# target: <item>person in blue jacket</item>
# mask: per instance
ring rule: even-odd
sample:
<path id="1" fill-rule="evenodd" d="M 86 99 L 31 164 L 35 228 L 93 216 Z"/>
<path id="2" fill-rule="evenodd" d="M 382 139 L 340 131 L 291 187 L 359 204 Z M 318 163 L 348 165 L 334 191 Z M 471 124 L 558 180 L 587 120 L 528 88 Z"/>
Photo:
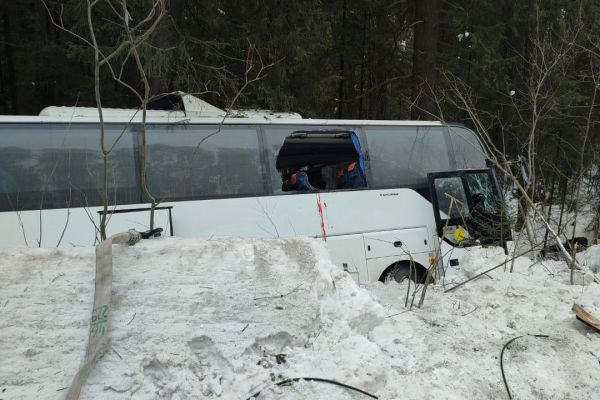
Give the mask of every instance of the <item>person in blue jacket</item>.
<path id="1" fill-rule="evenodd" d="M 283 181 L 282 186 L 282 191 L 305 191 L 310 192 L 318 190 L 310 184 L 307 173 L 307 167 L 303 167 L 297 171 L 292 173 L 289 178 Z"/>

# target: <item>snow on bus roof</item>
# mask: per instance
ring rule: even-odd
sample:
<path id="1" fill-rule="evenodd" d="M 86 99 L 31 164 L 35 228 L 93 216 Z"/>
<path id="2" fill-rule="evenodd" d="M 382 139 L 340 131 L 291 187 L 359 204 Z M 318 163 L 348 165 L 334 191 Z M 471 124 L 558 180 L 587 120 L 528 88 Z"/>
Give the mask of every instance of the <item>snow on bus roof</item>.
<path id="1" fill-rule="evenodd" d="M 151 109 L 147 110 L 146 122 L 151 123 L 225 124 L 281 124 L 298 125 L 353 126 L 368 125 L 423 126 L 442 126 L 441 122 L 433 121 L 367 120 L 315 119 L 307 119 L 294 112 L 275 112 L 270 110 L 254 109 L 242 109 L 226 111 L 192 95 L 180 92 L 174 94 L 181 97 L 177 103 L 184 110 Z M 0 115 L 0 123 L 58 123 L 62 122 L 77 123 L 97 123 L 99 119 L 97 107 L 87 107 L 50 106 L 45 108 L 36 116 Z M 103 118 L 106 123 L 140 123 L 142 119 L 141 109 L 103 108 Z"/>
<path id="2" fill-rule="evenodd" d="M 252 109 L 242 110 L 230 110 L 229 114 L 227 111 L 214 106 L 207 102 L 192 95 L 179 92 L 174 96 L 178 98 L 174 101 L 165 101 L 164 104 L 177 105 L 181 109 L 154 109 L 151 107 L 146 111 L 148 119 L 161 118 L 175 119 L 196 118 L 222 118 L 226 116 L 233 118 L 262 118 L 269 119 L 273 118 L 300 119 L 302 118 L 299 114 L 291 112 L 276 112 L 269 110 Z M 98 117 L 98 111 L 96 107 L 79 107 L 57 106 L 50 106 L 43 109 L 39 114 L 39 116 L 65 118 Z M 103 117 L 108 120 L 123 118 L 134 118 L 141 114 L 141 109 L 103 108 Z"/>
<path id="3" fill-rule="evenodd" d="M 231 116 L 226 118 L 209 118 L 187 117 L 181 112 L 170 112 L 169 115 L 155 116 L 150 112 L 147 116 L 146 122 L 150 124 L 158 123 L 181 124 L 202 124 L 255 125 L 261 124 L 268 125 L 329 126 L 333 127 L 364 126 L 443 126 L 441 121 L 390 120 L 360 120 L 326 119 L 286 118 L 280 117 L 276 118 L 238 117 Z M 87 116 L 73 114 L 68 116 L 33 116 L 11 115 L 0 115 L 0 124 L 7 123 L 98 123 L 97 109 L 96 114 Z M 132 112 L 115 115 L 104 115 L 104 122 L 109 123 L 140 123 L 142 119 L 141 112 L 134 116 Z"/>
<path id="4" fill-rule="evenodd" d="M 151 109 L 147 110 L 147 117 L 153 118 L 160 117 L 166 118 L 177 117 L 185 118 L 187 117 L 210 118 L 216 118 L 226 116 L 226 111 L 216 107 L 205 101 L 189 94 L 178 93 L 178 103 L 184 110 L 159 110 Z M 92 117 L 97 116 L 98 112 L 97 108 L 93 107 L 76 107 L 50 106 L 45 108 L 40 112 L 40 116 L 69 118 L 78 117 Z M 141 113 L 141 109 L 103 108 L 103 114 L 107 119 L 111 119 L 115 117 L 133 117 Z"/>

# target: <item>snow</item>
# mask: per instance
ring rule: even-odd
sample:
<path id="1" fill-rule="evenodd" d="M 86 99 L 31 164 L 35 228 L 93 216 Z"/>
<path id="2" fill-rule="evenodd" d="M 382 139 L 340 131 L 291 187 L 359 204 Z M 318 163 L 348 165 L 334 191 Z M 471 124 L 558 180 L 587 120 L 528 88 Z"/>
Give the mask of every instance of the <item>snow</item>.
<path id="1" fill-rule="evenodd" d="M 590 247 L 584 251 L 578 254 L 577 257 L 580 261 L 582 265 L 591 271 L 596 273 L 600 273 L 600 245 L 596 245 Z"/>
<path id="2" fill-rule="evenodd" d="M 516 260 L 512 274 L 502 267 L 447 294 L 442 286 L 434 286 L 428 294 L 424 307 L 397 315 L 375 329 L 373 336 L 389 354 L 400 377 L 396 384 L 408 388 L 402 398 L 444 398 L 455 399 L 478 398 L 505 398 L 499 363 L 500 352 L 505 343 L 515 336 L 545 334 L 548 338 L 526 336 L 513 343 L 504 354 L 506 376 L 513 398 L 572 399 L 597 398 L 600 388 L 600 335 L 576 320 L 571 311 L 572 303 L 578 303 L 591 312 L 600 300 L 600 287 L 594 283 L 587 286 L 569 285 L 569 274 L 564 263 L 552 261 L 537 263 L 523 257 Z M 465 279 L 501 263 L 506 259 L 501 248 L 471 250 L 460 262 Z M 391 283 L 373 285 L 370 290 L 386 307 L 386 312 L 393 315 L 403 311 L 406 288 Z M 389 286 L 396 286 L 399 290 L 393 293 Z M 399 325 L 409 329 L 398 329 Z"/>
<path id="3" fill-rule="evenodd" d="M 82 391 L 81 399 L 108 399 L 207 398 L 244 399 L 261 390 L 260 399 L 357 399 L 366 397 L 338 386 L 302 381 L 281 388 L 272 384 L 286 378 L 315 377 L 337 380 L 388 399 L 424 399 L 506 398 L 499 365 L 500 350 L 509 339 L 522 335 L 504 351 L 504 370 L 513 398 L 592 399 L 600 393 L 600 334 L 575 319 L 570 309 L 574 302 L 600 317 L 600 286 L 577 272 L 575 285 L 570 285 L 566 264 L 556 261 L 535 262 L 523 257 L 516 260 L 512 274 L 509 264 L 445 294 L 456 282 L 441 282 L 429 287 L 423 308 L 404 308 L 407 286 L 394 283 L 371 283 L 359 288 L 349 276 L 331 263 L 325 241 L 304 238 L 277 240 L 226 238 L 198 239 L 162 238 L 142 242 L 132 247 L 114 246 L 114 272 L 109 334 L 112 345 L 95 366 Z M 92 305 L 95 265 L 93 248 L 64 249 L 0 249 L 0 399 L 63 399 L 85 353 Z M 471 249 L 461 262 L 459 281 L 506 260 L 502 249 Z M 583 265 L 598 265 L 600 246 L 594 246 L 578 255 Z M 543 333 L 547 338 L 528 336 Z"/>

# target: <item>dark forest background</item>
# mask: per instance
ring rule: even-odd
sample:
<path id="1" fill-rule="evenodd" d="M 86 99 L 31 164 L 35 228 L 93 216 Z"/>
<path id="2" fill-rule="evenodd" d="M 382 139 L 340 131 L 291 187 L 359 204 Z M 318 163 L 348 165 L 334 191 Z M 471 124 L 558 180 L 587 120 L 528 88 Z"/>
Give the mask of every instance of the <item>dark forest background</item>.
<path id="1" fill-rule="evenodd" d="M 178 90 L 194 93 L 218 107 L 226 107 L 242 85 L 249 44 L 255 45 L 265 64 L 274 63 L 262 79 L 246 87 L 234 108 L 256 108 L 299 112 L 303 117 L 377 119 L 437 119 L 460 122 L 473 127 L 472 115 L 457 105 L 451 89 L 458 81 L 471 98 L 493 140 L 515 155 L 522 151 L 531 128 L 528 116 L 532 111 L 531 90 L 540 72 L 535 63 L 552 61 L 552 57 L 563 57 L 544 83 L 544 99 L 549 100 L 547 112 L 539 125 L 539 153 L 555 159 L 556 140 L 569 144 L 577 140 L 588 115 L 600 53 L 600 1 L 580 0 L 481 0 L 375 0 L 369 1 L 347 0 L 263 0 L 241 1 L 219 0 L 167 0 L 167 14 L 151 37 L 139 47 L 153 94 Z M 0 12 L 0 114 L 35 114 L 48 105 L 94 106 L 93 49 L 51 24 L 49 13 L 70 29 L 88 38 L 85 0 L 47 0 L 48 11 L 40 0 L 1 1 Z M 93 9 L 101 47 L 111 49 L 123 34 L 109 8 L 101 4 Z M 138 107 L 140 102 L 103 70 L 101 86 L 104 107 Z M 140 20 L 151 4 L 149 0 L 128 1 L 133 21 Z M 133 87 L 142 88 L 133 62 L 126 64 L 124 76 Z M 565 161 L 575 163 L 579 149 L 563 149 Z M 557 51 L 569 41 L 577 43 L 566 57 Z M 591 143 L 597 143 L 598 123 L 592 125 Z"/>

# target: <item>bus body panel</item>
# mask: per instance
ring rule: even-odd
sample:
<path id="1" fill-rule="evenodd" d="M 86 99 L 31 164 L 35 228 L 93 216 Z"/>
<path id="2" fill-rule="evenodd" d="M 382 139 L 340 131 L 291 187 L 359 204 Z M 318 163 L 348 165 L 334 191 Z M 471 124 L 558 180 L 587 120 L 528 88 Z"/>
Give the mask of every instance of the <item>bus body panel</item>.
<path id="1" fill-rule="evenodd" d="M 366 261 L 364 243 L 364 238 L 362 234 L 350 234 L 352 235 L 330 236 L 327 240 L 327 244 L 331 256 L 332 262 L 350 274 L 357 283 L 368 282 L 369 278 Z"/>
<path id="2" fill-rule="evenodd" d="M 365 245 L 367 249 L 366 255 L 367 259 L 383 257 L 391 255 L 395 255 L 399 257 L 404 256 L 410 257 L 411 254 L 424 253 L 431 251 L 430 243 L 431 241 L 427 228 L 423 226 L 421 227 L 400 229 L 396 230 L 375 232 L 365 233 Z"/>
<path id="3" fill-rule="evenodd" d="M 431 205 L 427 200 L 411 189 L 383 189 L 340 192 L 296 194 L 288 195 L 172 202 L 161 203 L 159 207 L 171 207 L 174 236 L 292 237 L 298 235 L 327 238 L 333 236 L 403 229 L 410 227 L 429 226 L 433 220 Z M 29 245 L 37 246 L 41 239 L 40 247 L 55 247 L 62 234 L 61 245 L 90 246 L 95 242 L 94 224 L 98 225 L 100 207 L 22 211 L 0 213 L 0 242 L 5 246 L 25 246 L 25 236 Z M 149 210 L 108 215 L 107 233 L 112 234 L 131 228 L 139 230 L 148 230 Z M 156 225 L 164 228 L 167 233 L 169 226 L 167 209 L 156 210 Z M 123 206 L 109 207 L 109 213 L 116 210 L 148 208 L 147 203 Z"/>
<path id="4" fill-rule="evenodd" d="M 421 266 L 429 267 L 429 257 L 435 254 L 432 238 L 426 226 L 422 227 L 410 228 L 387 231 L 365 233 L 365 239 L 367 266 L 370 280 L 378 280 L 382 278 L 387 269 L 399 262 L 413 262 Z"/>
<path id="5" fill-rule="evenodd" d="M 155 227 L 162 227 L 165 234 L 186 237 L 234 236 L 246 237 L 287 238 L 299 235 L 319 238 L 328 241 L 332 259 L 358 281 L 377 280 L 388 267 L 398 261 L 412 259 L 424 267 L 429 267 L 429 257 L 440 250 L 431 202 L 416 191 L 403 186 L 418 187 L 425 196 L 428 190 L 426 181 L 415 183 L 412 178 L 431 172 L 426 160 L 435 160 L 435 153 L 419 150 L 407 158 L 404 150 L 382 142 L 369 148 L 369 140 L 387 130 L 371 127 L 396 128 L 418 141 L 428 134 L 427 127 L 443 128 L 442 123 L 426 121 L 364 121 L 283 119 L 273 120 L 237 118 L 233 119 L 174 119 L 157 118 L 147 120 L 149 144 L 165 151 L 152 153 L 159 164 L 150 164 L 149 171 L 167 172 L 158 182 L 169 182 L 175 192 L 166 192 L 173 200 L 161 201 L 155 215 Z M 28 164 L 52 156 L 62 164 L 64 158 L 77 163 L 96 152 L 95 118 L 90 116 L 74 117 L 69 120 L 53 117 L 0 116 L 0 150 L 4 146 L 9 156 L 20 157 L 11 149 L 24 150 L 24 159 L 7 160 L 8 172 L 0 170 L 0 195 L 10 196 L 10 206 L 0 210 L 0 247 L 25 246 L 35 247 L 90 246 L 99 242 L 100 206 L 61 208 L 70 192 L 82 188 L 73 184 L 71 175 L 59 198 L 46 209 L 35 209 L 39 197 L 49 202 L 44 189 L 27 193 L 10 190 L 20 179 L 17 171 L 29 168 Z M 279 142 L 286 132 L 309 127 L 327 129 L 352 129 L 358 133 L 366 156 L 366 179 L 370 189 L 326 191 L 315 193 L 281 193 L 278 173 L 273 164 Z M 176 146 L 189 146 L 194 140 L 182 137 L 209 125 L 223 126 L 223 131 L 236 126 L 235 137 L 248 133 L 252 145 L 241 149 L 249 154 L 255 151 L 252 168 L 244 168 L 243 159 L 231 169 L 228 162 L 212 168 L 208 176 L 209 183 L 221 183 L 219 176 L 234 173 L 244 177 L 245 191 L 207 193 L 197 186 L 191 197 L 218 195 L 223 198 L 185 200 L 177 195 L 178 184 L 188 184 L 176 170 L 168 169 L 178 162 Z M 149 229 L 149 204 L 140 204 L 141 195 L 139 171 L 139 141 L 136 116 L 119 145 L 123 147 L 115 168 L 128 172 L 120 177 L 124 183 L 112 189 L 125 199 L 120 205 L 109 205 L 108 236 L 131 228 L 141 231 Z M 435 142 L 448 152 L 450 165 L 467 168 L 471 162 L 479 168 L 485 168 L 480 159 L 470 157 L 469 146 L 461 150 L 447 139 Z M 121 116 L 110 120 L 113 137 L 119 137 L 121 127 L 132 121 Z M 222 139 L 228 143 L 212 148 L 213 163 L 219 161 L 219 146 L 229 151 L 238 142 Z M 74 178 L 84 178 L 86 169 L 99 167 L 95 164 L 70 166 L 70 171 L 80 171 Z M 52 130 L 56 139 L 47 150 L 36 139 L 48 137 Z M 27 178 L 43 178 L 44 168 L 40 167 Z M 417 171 L 405 163 L 412 159 L 423 169 Z M 466 161 L 457 165 L 457 155 L 463 155 Z M 89 186 L 84 196 L 100 188 Z M 199 169 L 194 169 L 195 176 L 203 176 Z M 408 179 L 396 182 L 404 173 Z M 385 154 L 385 160 L 378 159 L 378 154 Z M 389 170 L 382 161 L 391 163 Z M 65 129 L 63 142 L 60 129 Z M 8 133 L 3 142 L 3 130 Z M 403 246 L 393 245 L 400 240 Z M 157 124 L 155 132 L 150 124 Z M 182 197 L 190 192 L 182 190 Z M 444 255 L 453 254 L 451 248 Z"/>
<path id="6" fill-rule="evenodd" d="M 355 266 L 358 280 L 368 280 L 385 269 L 380 262 L 370 263 L 378 266 L 372 271 L 367 271 L 365 258 L 380 258 L 391 255 L 399 259 L 409 259 L 408 248 L 416 249 L 422 265 L 427 266 L 427 256 L 434 248 L 434 235 L 422 226 L 424 221 L 429 225 L 433 224 L 431 205 L 426 199 L 409 189 L 387 189 L 338 192 L 314 193 L 242 198 L 189 201 L 161 204 L 160 207 L 171 207 L 171 227 L 167 208 L 156 210 L 155 225 L 164 229 L 167 235 L 172 227 L 174 235 L 184 237 L 202 237 L 225 236 L 287 238 L 299 235 L 320 238 L 332 243 L 331 250 L 333 258 L 340 267 L 345 262 L 350 266 Z M 80 208 L 0 213 L 0 242 L 9 246 L 89 246 L 98 242 L 98 235 L 94 234 L 99 221 L 100 206 L 86 209 Z M 149 210 L 110 214 L 106 233 L 110 235 L 129 229 L 148 230 Z M 404 250 L 382 240 L 403 240 L 408 245 Z M 109 209 L 113 211 L 131 209 L 137 210 L 148 205 L 131 205 Z M 374 254 L 365 256 L 365 243 L 373 243 Z M 369 226 L 372 230 L 365 232 L 364 226 Z M 412 210 L 408 213 L 401 212 L 408 209 Z M 424 240 L 429 244 L 424 247 Z M 360 254 L 362 259 L 357 261 Z"/>

